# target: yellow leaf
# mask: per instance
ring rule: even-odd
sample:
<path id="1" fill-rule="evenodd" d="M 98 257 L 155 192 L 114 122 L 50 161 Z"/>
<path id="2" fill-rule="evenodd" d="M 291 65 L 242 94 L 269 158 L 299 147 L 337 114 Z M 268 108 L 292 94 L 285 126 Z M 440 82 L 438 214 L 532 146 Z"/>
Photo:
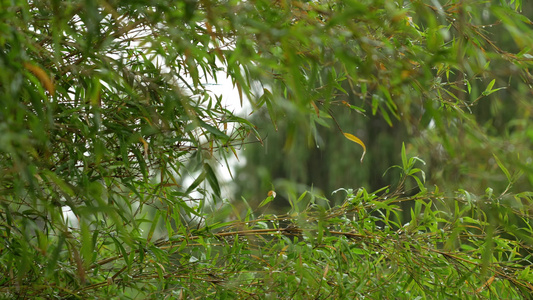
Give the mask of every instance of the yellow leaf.
<path id="1" fill-rule="evenodd" d="M 346 138 L 362 146 L 363 150 L 364 150 L 360 160 L 361 162 L 361 164 L 366 153 L 366 147 L 365 145 L 360 139 L 353 135 L 348 133 L 343 133 Z"/>
<path id="2" fill-rule="evenodd" d="M 320 117 L 320 113 L 319 109 L 315 103 L 313 102 L 315 101 L 311 101 L 311 103 L 315 111 L 315 114 L 316 112 L 318 118 Z"/>
<path id="3" fill-rule="evenodd" d="M 237 153 L 234 147 L 230 146 L 230 148 L 232 151 L 237 160 L 240 161 L 238 157 Z"/>
<path id="4" fill-rule="evenodd" d="M 143 144 L 144 150 L 144 154 L 146 160 L 148 156 L 148 148 L 149 146 L 147 142 L 141 137 L 139 137 L 139 141 Z"/>
<path id="5" fill-rule="evenodd" d="M 286 253 L 284 252 L 288 249 L 289 245 L 286 245 L 286 246 L 282 248 L 279 254 L 280 257 L 282 255 Z"/>
<path id="6" fill-rule="evenodd" d="M 25 68 L 36 76 L 40 81 L 46 90 L 53 96 L 55 92 L 55 88 L 52 82 L 52 81 L 48 75 L 44 70 L 39 67 L 28 62 L 24 62 L 23 64 Z"/>

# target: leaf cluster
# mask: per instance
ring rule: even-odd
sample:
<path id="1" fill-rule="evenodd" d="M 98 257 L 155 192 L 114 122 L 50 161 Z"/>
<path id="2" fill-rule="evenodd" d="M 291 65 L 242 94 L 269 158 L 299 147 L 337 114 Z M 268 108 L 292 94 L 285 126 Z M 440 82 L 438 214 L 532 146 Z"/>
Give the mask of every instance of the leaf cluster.
<path id="1" fill-rule="evenodd" d="M 516 55 L 487 38 L 480 24 L 484 17 L 471 9 L 477 2 L 439 4 L 414 1 L 404 7 L 392 1 L 163 1 L 18 1 L 0 1 L 0 257 L 0 291 L 4 298 L 158 298 L 162 296 L 212 298 L 395 298 L 399 297 L 449 298 L 527 297 L 531 292 L 531 193 L 509 194 L 515 178 L 496 154 L 493 158 L 508 180 L 509 188 L 496 197 L 490 188 L 481 197 L 462 189 L 453 196 L 427 187 L 416 157 L 407 159 L 406 149 L 402 148 L 401 184 L 413 178 L 421 193 L 406 197 L 404 184 L 396 191 L 345 190 L 348 195 L 340 205 L 318 205 L 329 201 L 326 197 L 304 194 L 290 198 L 291 212 L 285 215 L 257 215 L 249 204 L 244 215 L 233 201 L 225 200 L 215 167 L 235 155 L 248 136 L 263 141 L 255 126 L 226 107 L 221 96 L 212 94 L 209 81 L 226 75 L 238 92 L 240 102 L 248 98 L 256 112 L 264 106 L 275 128 L 281 119 L 290 119 L 286 150 L 299 143 L 300 129 L 313 134 L 305 135 L 308 143 L 320 139 L 317 128 L 337 122 L 331 108 L 340 107 L 361 114 L 379 115 L 389 126 L 402 122 L 428 128 L 433 120 L 437 132 L 451 135 L 463 129 L 454 125 L 466 122 L 475 134 L 482 132 L 475 119 L 466 114 L 483 97 L 494 97 L 504 91 L 501 78 L 487 78 L 489 63 L 517 66 L 508 73 L 529 83 L 529 57 L 528 18 L 520 17 L 521 0 L 491 6 L 491 13 L 504 23 L 520 52 Z M 366 142 L 347 131 L 343 136 L 373 152 Z M 411 203 L 410 218 L 400 214 L 399 203 Z M 453 144 L 438 140 L 452 154 Z M 465 83 L 471 100 L 463 99 Z M 274 203 L 274 190 L 264 204 Z"/>

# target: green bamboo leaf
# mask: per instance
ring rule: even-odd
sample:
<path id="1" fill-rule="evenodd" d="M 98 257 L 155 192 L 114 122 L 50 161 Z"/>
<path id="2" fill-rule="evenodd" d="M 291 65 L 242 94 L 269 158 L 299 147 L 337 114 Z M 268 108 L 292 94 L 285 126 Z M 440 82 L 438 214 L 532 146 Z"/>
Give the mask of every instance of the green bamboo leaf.
<path id="1" fill-rule="evenodd" d="M 393 127 L 393 125 L 390 117 L 388 113 L 384 108 L 380 106 L 379 108 L 381 113 L 382 113 L 382 115 L 384 119 L 390 127 Z"/>
<path id="2" fill-rule="evenodd" d="M 84 262 L 85 266 L 89 266 L 92 262 L 94 255 L 94 248 L 96 240 L 93 239 L 93 235 L 91 234 L 91 230 L 89 225 L 84 221 L 82 221 L 80 225 L 81 225 L 81 252 Z"/>
<path id="3" fill-rule="evenodd" d="M 158 222 L 161 215 L 161 211 L 160 210 L 156 210 L 155 215 L 152 221 L 151 220 L 151 225 L 149 230 L 147 238 L 147 242 L 150 242 L 154 233 L 156 228 L 157 228 Z"/>
<path id="4" fill-rule="evenodd" d="M 111 238 L 113 241 L 115 246 L 119 251 L 128 265 L 129 265 L 128 257 L 128 253 L 122 244 L 122 243 L 120 240 L 113 236 L 111 236 Z"/>
<path id="5" fill-rule="evenodd" d="M 68 185 L 64 180 L 57 176 L 54 172 L 47 170 L 43 170 L 42 173 L 45 177 L 49 179 L 56 184 L 59 189 L 67 195 L 69 196 L 73 196 L 76 194 L 75 193 L 71 186 Z"/>
<path id="6" fill-rule="evenodd" d="M 482 94 L 483 96 L 487 96 L 495 92 L 501 90 L 506 88 L 504 87 L 493 89 L 493 87 L 495 83 L 495 79 L 493 79 L 489 84 L 485 90 Z"/>
<path id="7" fill-rule="evenodd" d="M 276 194 L 272 189 L 270 192 L 269 190 L 268 197 L 261 202 L 259 206 L 260 207 L 262 207 L 274 200 L 275 196 L 276 198 Z"/>
<path id="8" fill-rule="evenodd" d="M 493 86 L 494 86 L 495 82 L 496 79 L 493 79 L 489 84 L 486 89 L 486 91 L 491 91 Z"/>
<path id="9" fill-rule="evenodd" d="M 506 167 L 505 167 L 497 156 L 493 152 L 493 157 L 494 157 L 498 165 L 503 172 L 506 176 L 509 182 L 513 181 L 512 180 L 511 176 L 509 172 Z"/>
<path id="10" fill-rule="evenodd" d="M 404 171 L 407 171 L 409 169 L 408 162 L 406 155 L 405 143 L 402 143 L 402 144 L 401 154 L 402 164 Z"/>
<path id="11" fill-rule="evenodd" d="M 221 196 L 221 190 L 216 175 L 211 166 L 207 163 L 204 164 L 205 175 L 206 173 L 206 178 L 209 183 L 210 187 L 213 189 L 213 193 L 220 198 Z"/>
<path id="12" fill-rule="evenodd" d="M 229 139 L 229 137 L 223 132 L 217 128 L 207 123 L 200 119 L 198 119 L 198 123 L 199 122 L 201 127 L 205 129 L 210 133 L 214 135 L 215 137 L 223 140 L 224 141 L 230 140 Z"/>
<path id="13" fill-rule="evenodd" d="M 185 194 L 189 194 L 205 180 L 206 176 L 206 172 L 204 170 L 194 181 L 188 188 L 185 193 Z"/>
<path id="14" fill-rule="evenodd" d="M 51 255 L 49 255 L 46 268 L 45 270 L 46 274 L 51 274 L 57 271 L 57 265 L 59 258 L 60 260 L 60 255 L 63 249 L 63 245 L 65 244 L 65 238 L 64 234 L 60 234 L 58 237 L 57 243 Z"/>
<path id="15" fill-rule="evenodd" d="M 367 91 L 367 84 L 363 82 L 362 84 L 361 82 L 361 93 L 363 97 L 363 99 L 366 95 Z"/>

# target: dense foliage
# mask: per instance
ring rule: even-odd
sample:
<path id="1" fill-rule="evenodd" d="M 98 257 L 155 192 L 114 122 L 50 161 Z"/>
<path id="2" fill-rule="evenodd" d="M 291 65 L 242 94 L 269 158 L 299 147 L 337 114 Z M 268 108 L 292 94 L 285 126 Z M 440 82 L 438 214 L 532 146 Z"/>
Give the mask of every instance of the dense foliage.
<path id="1" fill-rule="evenodd" d="M 253 201 L 262 201 L 261 196 L 274 185 L 278 191 L 295 190 L 300 193 L 311 188 L 330 197 L 331 192 L 341 187 L 365 187 L 372 190 L 397 183 L 398 173 L 386 169 L 400 161 L 399 149 L 404 141 L 409 152 L 426 161 L 425 172 L 429 185 L 435 184 L 451 193 L 457 189 L 467 188 L 471 191 L 482 194 L 488 186 L 499 192 L 506 190 L 508 179 L 500 170 L 495 155 L 511 170 L 526 176 L 513 178 L 514 191 L 531 190 L 531 136 L 530 119 L 532 106 L 529 100 L 531 76 L 529 70 L 530 49 L 527 45 L 531 36 L 530 21 L 524 17 L 533 15 L 532 7 L 526 6 L 522 15 L 511 11 L 500 3 L 492 5 L 470 1 L 462 4 L 442 3 L 442 7 L 415 2 L 405 6 L 406 23 L 396 24 L 405 28 L 390 27 L 388 18 L 377 19 L 368 14 L 357 18 L 358 33 L 365 32 L 363 39 L 352 36 L 349 57 L 340 56 L 344 51 L 335 46 L 330 49 L 340 51 L 336 62 L 342 66 L 337 69 L 339 87 L 329 107 L 320 111 L 320 121 L 328 126 L 307 129 L 293 122 L 293 118 L 271 118 L 265 111 L 252 117 L 262 137 L 267 136 L 264 145 L 250 145 L 243 155 L 247 162 L 237 174 L 239 193 Z M 359 163 L 361 151 L 355 144 L 348 143 L 338 127 L 357 136 L 363 140 L 368 150 L 363 163 Z M 338 71 L 350 63 L 356 64 L 355 69 L 345 73 Z M 275 121 L 278 133 L 270 124 Z M 369 48 L 368 43 L 378 45 Z M 300 134 L 294 134 L 295 127 Z"/>
<path id="2" fill-rule="evenodd" d="M 5 298 L 231 298 L 377 298 L 528 298 L 533 291 L 531 210 L 532 200 L 531 141 L 529 93 L 532 33 L 520 1 L 404 1 L 371 0 L 359 1 L 214 1 L 114 1 L 78 0 L 28 1 L 0 1 L 0 239 L 0 294 Z M 364 176 L 375 164 L 359 161 L 364 150 L 368 152 L 366 159 L 379 157 L 379 144 L 373 136 L 336 120 L 351 120 L 366 129 L 365 120 L 376 119 L 414 138 L 405 148 L 400 139 L 386 146 L 402 161 L 391 169 L 390 186 L 372 192 L 351 182 L 329 183 L 341 200 L 329 202 L 330 195 L 290 188 L 292 181 L 279 191 L 276 181 L 259 170 L 245 175 L 252 186 L 256 177 L 267 178 L 260 203 L 246 200 L 258 196 L 224 197 L 216 169 L 249 143 L 268 144 L 251 120 L 237 115 L 209 88 L 223 77 L 230 78 L 242 101 L 250 101 L 255 114 L 268 117 L 273 128 L 287 128 L 276 160 L 290 161 L 296 147 L 320 147 L 342 162 L 341 169 L 332 168 L 331 175 L 348 168 Z M 288 214 L 260 214 L 255 210 L 274 205 L 282 196 L 291 205 Z M 496 181 L 465 177 L 475 164 L 488 164 L 476 175 L 497 176 Z M 423 171 L 423 160 L 406 152 L 438 151 Z M 300 182 L 313 168 L 289 169 Z M 492 25 L 505 29 L 507 38 L 492 39 Z M 329 145 L 325 135 L 341 135 L 342 141 Z M 456 182 L 448 182 L 456 169 L 462 170 Z M 466 151 L 490 149 L 474 156 Z"/>

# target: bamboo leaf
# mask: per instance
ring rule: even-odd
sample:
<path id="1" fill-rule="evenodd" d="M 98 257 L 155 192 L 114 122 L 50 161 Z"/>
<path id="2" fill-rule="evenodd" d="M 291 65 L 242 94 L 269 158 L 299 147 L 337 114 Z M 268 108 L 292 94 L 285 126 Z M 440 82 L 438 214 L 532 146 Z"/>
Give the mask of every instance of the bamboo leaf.
<path id="1" fill-rule="evenodd" d="M 506 176 L 509 182 L 513 181 L 512 180 L 511 176 L 509 172 L 506 167 L 505 167 L 497 156 L 493 153 L 493 155 L 498 165 L 503 172 Z"/>
<path id="2" fill-rule="evenodd" d="M 486 89 L 486 92 L 490 92 L 495 83 L 495 79 L 493 79 L 488 85 Z"/>
<path id="3" fill-rule="evenodd" d="M 206 175 L 205 171 L 201 173 L 194 181 L 185 192 L 185 194 L 189 194 L 190 193 L 204 181 L 206 177 Z"/>
<path id="4" fill-rule="evenodd" d="M 343 133 L 346 138 L 362 146 L 363 150 L 363 153 L 360 160 L 362 164 L 362 162 L 366 153 L 366 147 L 365 145 L 360 139 L 353 135 L 349 133 Z"/>
<path id="5" fill-rule="evenodd" d="M 213 191 L 216 196 L 221 197 L 221 191 L 219 183 L 215 173 L 212 168 L 208 163 L 204 163 L 204 167 L 206 178 Z"/>
<path id="6" fill-rule="evenodd" d="M 311 103 L 313 107 L 318 118 L 320 117 L 320 113 L 319 109 L 315 103 L 313 102 L 315 101 L 311 101 Z"/>
<path id="7" fill-rule="evenodd" d="M 266 198 L 259 204 L 258 208 L 259 207 L 260 208 L 266 205 L 272 201 L 274 200 L 274 198 L 270 196 Z"/>
<path id="8" fill-rule="evenodd" d="M 229 140 L 229 138 L 225 133 L 221 131 L 217 128 L 207 123 L 200 119 L 198 119 L 198 123 L 199 122 L 201 127 L 207 130 L 207 132 L 211 133 L 213 135 L 217 138 L 224 140 Z"/>
<path id="9" fill-rule="evenodd" d="M 156 210 L 155 215 L 155 217 L 153 221 L 151 221 L 151 224 L 147 238 L 147 241 L 150 242 L 157 227 L 159 219 L 161 215 L 161 211 L 160 210 Z"/>
<path id="10" fill-rule="evenodd" d="M 407 161 L 405 145 L 406 144 L 402 143 L 401 155 L 402 161 L 402 166 L 404 170 L 407 170 L 409 167 Z"/>
<path id="11" fill-rule="evenodd" d="M 45 89 L 53 96 L 55 92 L 55 88 L 53 83 L 52 81 L 46 72 L 38 66 L 25 61 L 24 66 L 24 67 L 38 78 Z"/>
<path id="12" fill-rule="evenodd" d="M 273 201 L 276 196 L 276 195 L 275 191 L 271 190 L 268 193 L 268 197 L 261 202 L 259 206 L 259 208 L 264 206 L 272 201 Z"/>

